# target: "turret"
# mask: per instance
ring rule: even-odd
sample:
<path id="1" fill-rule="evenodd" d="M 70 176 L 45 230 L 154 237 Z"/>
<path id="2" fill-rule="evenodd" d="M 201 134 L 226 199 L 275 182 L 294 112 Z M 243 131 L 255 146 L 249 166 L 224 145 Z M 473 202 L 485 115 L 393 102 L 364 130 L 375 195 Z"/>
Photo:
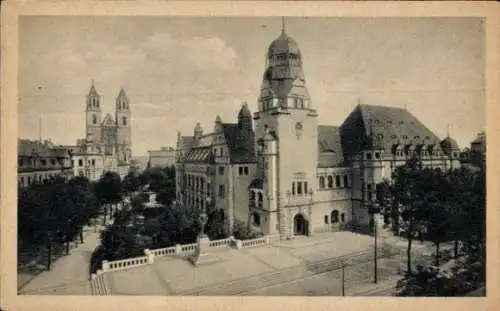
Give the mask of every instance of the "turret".
<path id="1" fill-rule="evenodd" d="M 97 91 L 92 79 L 90 90 L 86 96 L 86 133 L 91 133 L 95 140 L 101 140 L 101 117 L 100 100 L 100 96 Z"/>

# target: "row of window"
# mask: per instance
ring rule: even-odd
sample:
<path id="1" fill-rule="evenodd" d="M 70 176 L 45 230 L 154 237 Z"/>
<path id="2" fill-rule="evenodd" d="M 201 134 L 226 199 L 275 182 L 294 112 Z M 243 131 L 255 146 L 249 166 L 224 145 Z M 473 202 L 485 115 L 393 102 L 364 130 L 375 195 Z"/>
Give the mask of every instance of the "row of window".
<path id="1" fill-rule="evenodd" d="M 20 176 L 19 179 L 19 184 L 22 186 L 28 186 L 34 184 L 41 184 L 47 181 L 51 178 L 56 176 L 60 174 L 58 173 L 46 173 L 42 174 L 29 176 Z"/>
<path id="2" fill-rule="evenodd" d="M 298 195 L 298 196 L 303 195 L 307 195 L 308 191 L 308 185 L 307 181 L 294 181 L 296 182 L 292 182 L 292 194 L 293 196 Z"/>
<path id="3" fill-rule="evenodd" d="M 48 161 L 45 159 L 40 159 L 39 162 L 41 166 L 45 166 L 49 163 L 54 166 L 58 162 L 54 159 L 50 159 L 52 160 Z M 23 159 L 18 159 L 18 165 L 19 167 L 23 167 L 23 166 L 28 163 Z M 28 162 L 31 162 L 31 165 L 36 166 L 36 159 L 32 159 Z"/>
<path id="4" fill-rule="evenodd" d="M 249 170 L 248 166 L 240 166 L 238 169 L 238 173 L 240 176 L 245 175 L 243 176 L 248 176 L 249 174 Z"/>
<path id="5" fill-rule="evenodd" d="M 325 178 L 324 176 L 320 176 L 319 179 L 319 189 L 332 188 L 338 188 L 342 187 L 346 188 L 350 186 L 349 182 L 349 178 L 348 175 L 335 175 L 335 179 L 334 179 L 333 175 L 329 175 Z M 334 180 L 335 180 L 335 184 L 334 185 Z M 343 183 L 340 182 L 343 181 Z"/>
<path id="6" fill-rule="evenodd" d="M 251 208 L 256 207 L 262 209 L 263 205 L 263 195 L 261 192 L 251 191 L 250 192 L 249 198 L 250 206 Z"/>
<path id="7" fill-rule="evenodd" d="M 324 223 L 327 224 L 335 224 L 339 222 L 339 214 L 338 210 L 333 210 L 330 215 L 325 215 L 324 218 Z M 343 223 L 345 222 L 345 213 L 341 213 L 340 216 L 340 222 Z"/>
<path id="8" fill-rule="evenodd" d="M 186 175 L 187 184 L 187 188 L 191 190 L 200 191 L 204 190 L 205 184 L 205 179 L 201 177 L 192 175 Z"/>
<path id="9" fill-rule="evenodd" d="M 93 159 L 88 161 L 88 165 L 95 166 L 96 166 L 96 162 L 95 159 Z M 78 162 L 78 166 L 81 167 L 83 166 L 83 159 L 79 159 Z M 74 160 L 71 160 L 72 166 L 74 166 Z"/>

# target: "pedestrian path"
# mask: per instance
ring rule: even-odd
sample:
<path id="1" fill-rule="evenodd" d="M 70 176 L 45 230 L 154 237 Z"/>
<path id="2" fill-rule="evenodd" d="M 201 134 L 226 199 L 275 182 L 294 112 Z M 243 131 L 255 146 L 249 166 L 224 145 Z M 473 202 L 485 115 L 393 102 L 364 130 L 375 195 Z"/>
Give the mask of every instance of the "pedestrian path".
<path id="1" fill-rule="evenodd" d="M 93 228 L 88 228 L 84 243 L 75 248 L 70 250 L 70 254 L 55 261 L 51 270 L 44 271 L 19 289 L 19 294 L 33 294 L 37 295 L 44 294 L 81 295 L 90 295 L 89 272 L 89 266 L 91 257 L 94 250 L 100 243 L 99 238 L 100 230 L 99 226 L 95 233 Z"/>

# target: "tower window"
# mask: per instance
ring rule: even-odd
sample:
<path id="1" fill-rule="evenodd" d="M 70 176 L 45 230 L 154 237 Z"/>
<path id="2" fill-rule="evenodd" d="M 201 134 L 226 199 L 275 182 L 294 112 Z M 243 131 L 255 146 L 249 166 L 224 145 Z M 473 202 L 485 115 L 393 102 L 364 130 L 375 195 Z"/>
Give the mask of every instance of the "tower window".
<path id="1" fill-rule="evenodd" d="M 333 178 L 330 174 L 330 176 L 328 176 L 328 188 L 333 188 Z"/>
<path id="2" fill-rule="evenodd" d="M 127 119 L 124 115 L 124 117 L 122 117 L 122 122 L 125 127 L 127 124 Z"/>
<path id="3" fill-rule="evenodd" d="M 322 176 L 320 176 L 319 179 L 319 186 L 321 189 L 325 188 L 325 178 Z"/>
<path id="4" fill-rule="evenodd" d="M 341 182 L 340 175 L 336 175 L 335 178 L 336 183 L 336 187 L 340 187 L 341 186 Z"/>
<path id="5" fill-rule="evenodd" d="M 92 116 L 92 120 L 93 124 L 97 124 L 97 117 L 94 113 Z"/>

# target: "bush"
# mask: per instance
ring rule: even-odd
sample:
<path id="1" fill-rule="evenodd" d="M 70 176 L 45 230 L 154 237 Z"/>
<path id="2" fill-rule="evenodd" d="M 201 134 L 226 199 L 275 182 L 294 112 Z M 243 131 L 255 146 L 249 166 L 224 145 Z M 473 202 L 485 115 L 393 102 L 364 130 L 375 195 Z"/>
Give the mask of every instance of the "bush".
<path id="1" fill-rule="evenodd" d="M 242 240 L 246 240 L 251 239 L 258 238 L 263 236 L 263 234 L 252 229 L 247 225 L 243 222 L 239 220 L 235 220 L 233 227 L 233 235 L 235 239 Z"/>

